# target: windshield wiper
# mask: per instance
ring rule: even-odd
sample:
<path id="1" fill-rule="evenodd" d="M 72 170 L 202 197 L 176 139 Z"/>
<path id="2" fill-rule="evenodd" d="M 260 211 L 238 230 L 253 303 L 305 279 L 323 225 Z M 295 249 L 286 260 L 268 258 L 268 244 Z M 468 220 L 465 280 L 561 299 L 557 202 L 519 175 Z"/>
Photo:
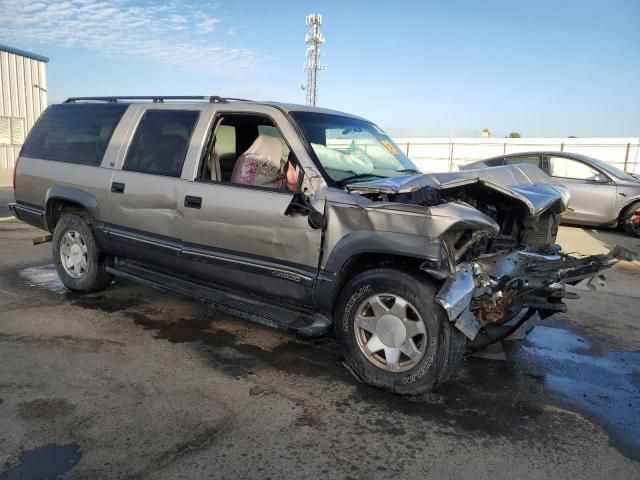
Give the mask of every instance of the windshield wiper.
<path id="1" fill-rule="evenodd" d="M 422 173 L 421 171 L 416 169 L 410 168 L 403 168 L 405 169 L 400 169 L 395 172 L 402 173 L 414 173 L 419 174 L 417 173 Z"/>
<path id="2" fill-rule="evenodd" d="M 365 178 L 388 178 L 385 176 L 369 173 L 365 174 L 358 174 L 354 175 L 341 179 L 337 181 L 340 185 L 343 185 L 351 181 L 360 179 Z"/>

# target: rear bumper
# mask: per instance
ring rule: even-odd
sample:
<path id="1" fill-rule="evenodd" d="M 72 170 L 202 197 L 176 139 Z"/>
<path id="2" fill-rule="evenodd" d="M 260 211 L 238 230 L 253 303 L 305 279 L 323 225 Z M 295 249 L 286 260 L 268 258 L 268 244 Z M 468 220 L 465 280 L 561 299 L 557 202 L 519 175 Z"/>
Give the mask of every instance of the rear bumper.
<path id="1" fill-rule="evenodd" d="M 24 222 L 41 229 L 46 230 L 46 226 L 44 210 L 34 206 L 17 203 L 9 203 L 8 206 L 10 210 L 16 218 Z"/>

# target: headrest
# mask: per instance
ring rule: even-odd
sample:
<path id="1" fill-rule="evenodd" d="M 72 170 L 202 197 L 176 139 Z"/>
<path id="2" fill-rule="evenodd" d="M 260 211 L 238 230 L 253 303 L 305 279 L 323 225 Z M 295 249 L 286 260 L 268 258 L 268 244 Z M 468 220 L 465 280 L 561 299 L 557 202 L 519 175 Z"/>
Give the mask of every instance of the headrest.
<path id="1" fill-rule="evenodd" d="M 279 169 L 282 155 L 282 144 L 280 140 L 274 137 L 267 135 L 259 135 L 250 147 L 242 156 L 248 155 L 252 155 L 258 158 L 259 160 Z"/>

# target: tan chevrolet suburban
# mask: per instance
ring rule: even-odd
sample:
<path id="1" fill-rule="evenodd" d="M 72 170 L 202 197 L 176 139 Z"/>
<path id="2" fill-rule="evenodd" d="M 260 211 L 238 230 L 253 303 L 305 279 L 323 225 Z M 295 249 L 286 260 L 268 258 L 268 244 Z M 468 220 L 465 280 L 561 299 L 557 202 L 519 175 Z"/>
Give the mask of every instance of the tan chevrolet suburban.
<path id="1" fill-rule="evenodd" d="M 576 258 L 565 254 L 555 242 L 560 215 L 570 201 L 567 192 L 536 167 L 524 164 L 452 173 L 422 174 L 379 127 L 363 118 L 319 108 L 211 97 L 75 97 L 47 109 L 30 133 L 22 149 L 15 171 L 15 203 L 10 206 L 17 218 L 53 233 L 53 259 L 63 284 L 75 292 L 93 292 L 108 287 L 116 276 L 192 297 L 240 317 L 307 336 L 335 335 L 343 350 L 346 365 L 360 380 L 403 395 L 420 396 L 446 380 L 460 363 L 466 348 L 475 348 L 504 337 L 536 314 L 543 318 L 564 309 L 565 285 L 592 276 L 613 262 L 607 255 Z"/>

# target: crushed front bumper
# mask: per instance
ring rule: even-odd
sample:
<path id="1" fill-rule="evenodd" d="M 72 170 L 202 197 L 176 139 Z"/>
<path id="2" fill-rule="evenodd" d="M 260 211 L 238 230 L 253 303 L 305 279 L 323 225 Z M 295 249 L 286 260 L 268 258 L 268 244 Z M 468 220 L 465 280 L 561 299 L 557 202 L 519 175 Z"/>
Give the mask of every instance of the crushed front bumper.
<path id="1" fill-rule="evenodd" d="M 553 246 L 544 253 L 519 250 L 506 253 L 485 255 L 479 257 L 472 262 L 464 262 L 458 265 L 456 272 L 448 277 L 436 297 L 436 301 L 442 306 L 451 322 L 472 341 L 483 326 L 490 324 L 501 324 L 507 322 L 525 308 L 535 309 L 543 318 L 556 312 L 566 310 L 566 306 L 562 302 L 562 298 L 575 298 L 575 296 L 566 292 L 566 284 L 574 284 L 597 275 L 602 271 L 609 268 L 620 259 L 628 259 L 630 252 L 617 245 L 608 255 L 595 255 L 583 257 L 574 257 L 561 252 L 558 246 Z"/>

